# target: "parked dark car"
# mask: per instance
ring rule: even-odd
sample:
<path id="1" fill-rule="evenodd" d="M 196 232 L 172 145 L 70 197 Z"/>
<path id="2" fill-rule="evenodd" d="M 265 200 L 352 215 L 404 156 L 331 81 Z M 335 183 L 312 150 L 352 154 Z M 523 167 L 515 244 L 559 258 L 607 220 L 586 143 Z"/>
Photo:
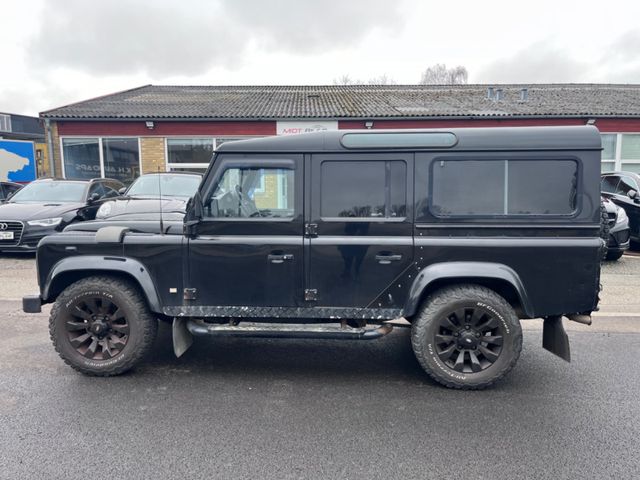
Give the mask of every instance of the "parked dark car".
<path id="1" fill-rule="evenodd" d="M 21 189 L 24 185 L 12 182 L 0 182 L 0 203 L 1 203 L 14 193 Z"/>
<path id="2" fill-rule="evenodd" d="M 39 312 L 43 303 L 52 303 L 49 328 L 56 351 L 72 368 L 89 375 L 110 376 L 129 370 L 154 348 L 158 319 L 171 322 L 175 355 L 182 355 L 196 336 L 290 337 L 365 340 L 386 336 L 403 316 L 411 325 L 411 341 L 416 358 L 431 377 L 450 388 L 481 389 L 501 380 L 517 363 L 523 342 L 520 319 L 543 318 L 543 347 L 569 361 L 570 352 L 561 317 L 590 325 L 590 313 L 597 308 L 603 243 L 600 237 L 600 134 L 594 126 L 393 131 L 333 131 L 225 143 L 215 152 L 212 164 L 188 206 L 181 229 L 160 233 L 138 233 L 119 225 L 105 226 L 94 233 L 67 231 L 41 240 L 37 255 L 39 294 L 23 298 L 24 312 Z"/>
<path id="3" fill-rule="evenodd" d="M 119 195 L 118 190 L 124 186 L 120 181 L 109 179 L 96 179 L 87 181 L 58 179 L 41 179 L 30 183 L 16 193 L 6 202 L 0 205 L 0 251 L 29 252 L 35 251 L 39 241 L 47 235 L 61 231 L 70 223 L 93 219 L 101 204 L 106 200 Z"/>
<path id="4" fill-rule="evenodd" d="M 96 220 L 130 221 L 151 220 L 158 220 L 161 211 L 164 218 L 182 220 L 184 215 L 187 202 L 195 193 L 202 179 L 202 175 L 197 173 L 168 172 L 142 175 L 135 180 L 126 190 L 122 192 L 122 196 L 103 203 L 97 212 Z"/>
<path id="5" fill-rule="evenodd" d="M 602 197 L 603 206 L 605 211 L 602 228 L 602 234 L 603 238 L 607 244 L 604 257 L 607 260 L 618 260 L 630 246 L 630 230 L 628 217 L 625 210 L 615 204 L 606 197 Z"/>
<path id="6" fill-rule="evenodd" d="M 640 250 L 640 175 L 630 172 L 618 171 L 620 172 L 611 172 L 602 174 L 601 183 L 601 187 L 602 195 L 608 198 L 614 203 L 624 209 L 629 219 L 631 244 L 631 248 Z"/>

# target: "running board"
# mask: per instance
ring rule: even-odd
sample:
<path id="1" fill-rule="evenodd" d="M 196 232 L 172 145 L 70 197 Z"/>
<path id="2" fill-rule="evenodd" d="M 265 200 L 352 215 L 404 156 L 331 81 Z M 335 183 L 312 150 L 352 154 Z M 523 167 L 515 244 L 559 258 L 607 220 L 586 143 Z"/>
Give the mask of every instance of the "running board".
<path id="1" fill-rule="evenodd" d="M 217 336 L 251 337 L 274 338 L 325 339 L 364 340 L 376 339 L 384 336 L 392 331 L 393 326 L 388 324 L 381 325 L 376 328 L 354 328 L 347 326 L 336 325 L 260 323 L 243 322 L 239 325 L 206 323 L 192 320 L 186 320 L 186 328 L 192 335 L 203 336 L 208 335 Z"/>

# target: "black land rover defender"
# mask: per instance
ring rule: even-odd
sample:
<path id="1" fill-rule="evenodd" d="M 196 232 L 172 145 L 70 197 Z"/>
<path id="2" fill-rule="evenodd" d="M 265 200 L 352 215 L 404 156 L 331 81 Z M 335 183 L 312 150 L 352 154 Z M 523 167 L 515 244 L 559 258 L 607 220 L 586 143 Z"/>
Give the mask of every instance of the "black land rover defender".
<path id="1" fill-rule="evenodd" d="M 600 137 L 596 128 L 582 127 L 468 129 L 404 131 L 336 131 L 226 143 L 216 152 L 199 188 L 189 203 L 184 223 L 144 233 L 129 226 L 107 226 L 93 232 L 68 231 L 41 240 L 37 255 L 40 295 L 23 298 L 25 312 L 39 312 L 42 303 L 51 303 L 50 332 L 56 350 L 71 367 L 90 375 L 115 375 L 132 368 L 152 347 L 159 319 L 173 322 L 173 346 L 178 357 L 188 348 L 194 335 L 212 335 L 351 339 L 374 339 L 389 333 L 395 325 L 410 325 L 412 346 L 422 367 L 432 378 L 449 387 L 476 389 L 493 384 L 513 368 L 523 346 L 520 319 L 544 318 L 543 346 L 569 361 L 569 346 L 561 316 L 587 324 L 597 306 L 602 242 L 600 238 Z"/>

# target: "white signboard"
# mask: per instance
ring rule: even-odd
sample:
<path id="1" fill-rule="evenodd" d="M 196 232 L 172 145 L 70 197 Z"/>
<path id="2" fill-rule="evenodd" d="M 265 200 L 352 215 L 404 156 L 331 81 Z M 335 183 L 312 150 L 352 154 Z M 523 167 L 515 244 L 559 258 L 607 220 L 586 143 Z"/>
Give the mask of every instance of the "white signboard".
<path id="1" fill-rule="evenodd" d="M 338 130 L 338 121 L 277 121 L 277 135 L 289 135 L 322 131 L 333 130 Z"/>

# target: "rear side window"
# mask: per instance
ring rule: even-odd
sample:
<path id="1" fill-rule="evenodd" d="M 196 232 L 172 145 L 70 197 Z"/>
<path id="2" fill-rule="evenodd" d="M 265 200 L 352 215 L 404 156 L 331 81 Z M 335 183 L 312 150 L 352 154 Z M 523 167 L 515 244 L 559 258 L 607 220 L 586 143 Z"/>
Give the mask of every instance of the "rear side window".
<path id="1" fill-rule="evenodd" d="M 624 175 L 620 177 L 620 181 L 615 192 L 616 194 L 621 195 L 628 195 L 629 191 L 633 190 L 638 191 L 638 186 L 634 179 L 628 176 Z"/>
<path id="2" fill-rule="evenodd" d="M 576 211 L 578 167 L 576 162 L 571 160 L 439 160 L 432 164 L 431 212 L 438 217 L 467 216 L 569 215 Z"/>
<path id="3" fill-rule="evenodd" d="M 407 167 L 404 161 L 394 160 L 392 161 L 326 161 L 322 163 L 321 174 L 321 217 L 326 218 L 401 218 L 406 216 L 406 179 Z"/>
<path id="4" fill-rule="evenodd" d="M 602 178 L 601 185 L 601 191 L 608 193 L 615 193 L 618 184 L 619 178 L 616 176 L 607 176 Z"/>

